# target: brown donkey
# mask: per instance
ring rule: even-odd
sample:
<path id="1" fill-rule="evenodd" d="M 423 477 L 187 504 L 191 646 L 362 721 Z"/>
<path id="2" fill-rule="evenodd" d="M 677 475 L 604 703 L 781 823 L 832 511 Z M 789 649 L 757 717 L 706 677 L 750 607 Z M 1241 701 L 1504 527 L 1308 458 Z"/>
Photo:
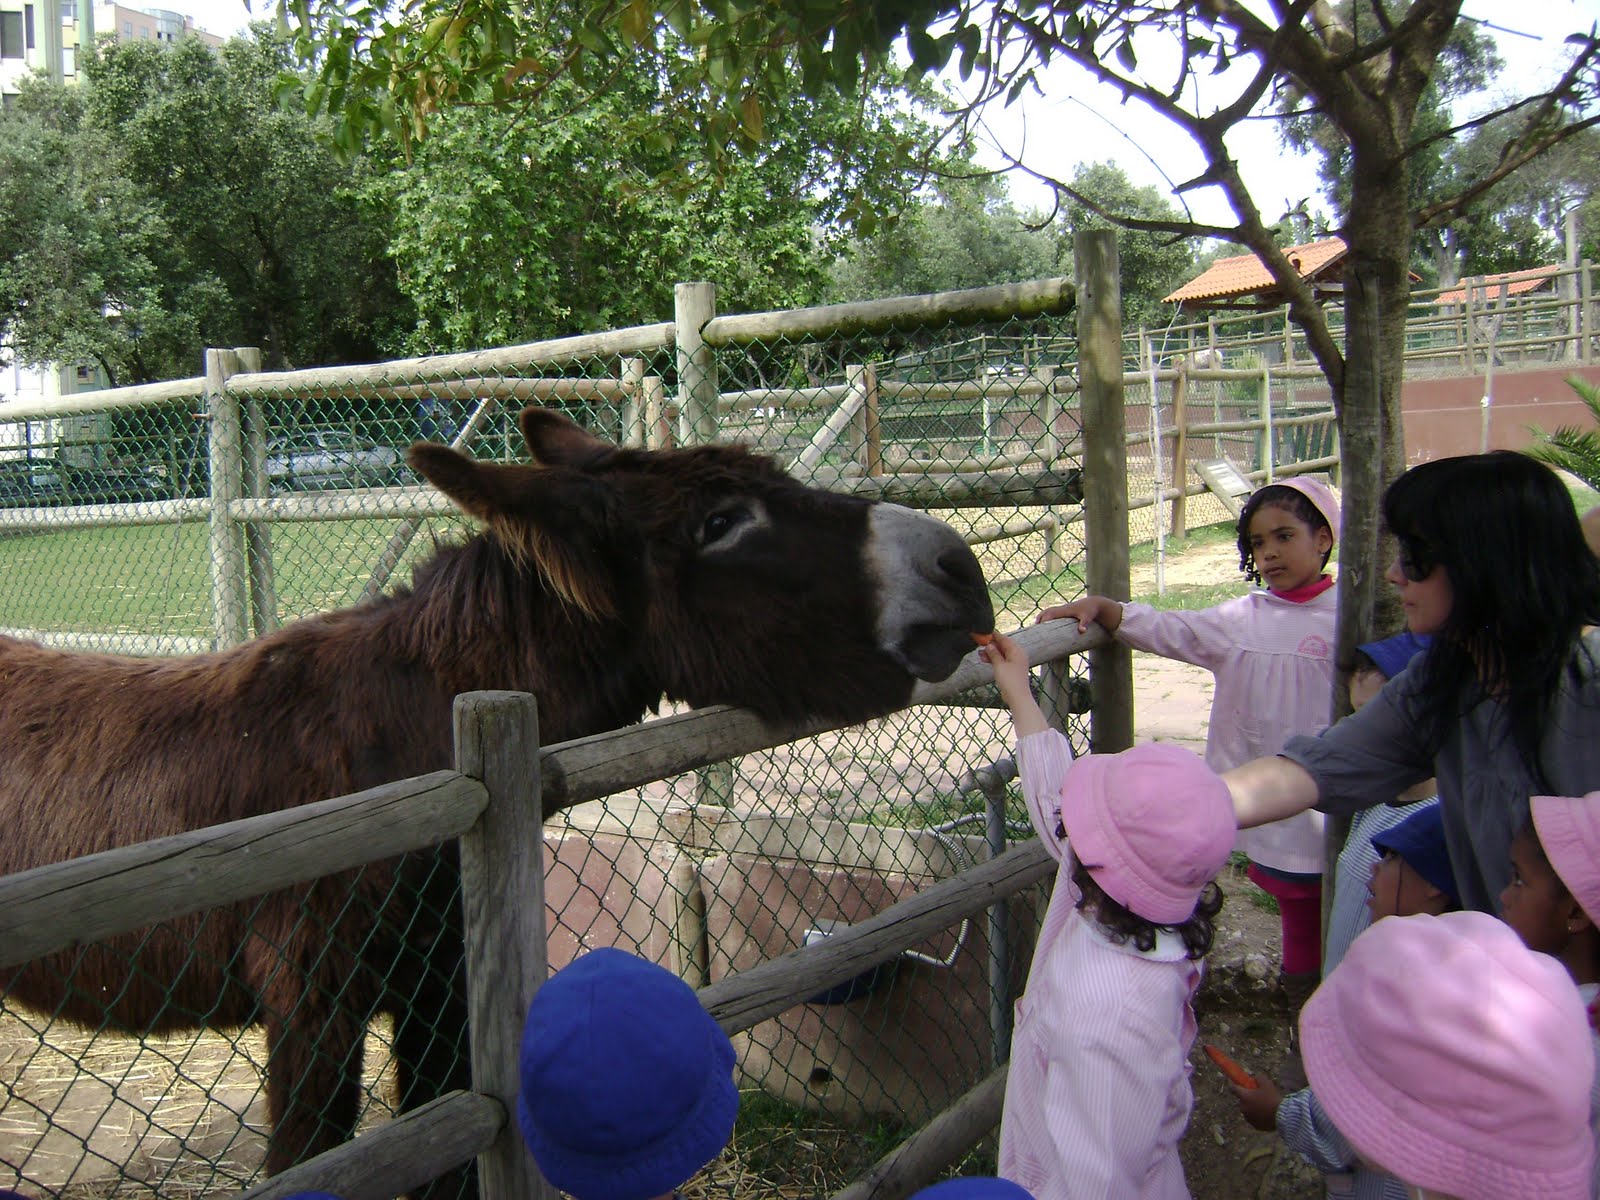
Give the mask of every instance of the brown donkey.
<path id="1" fill-rule="evenodd" d="M 451 698 L 465 690 L 508 689 L 534 693 L 546 743 L 631 724 L 666 699 L 747 706 L 775 723 L 813 717 L 853 723 L 904 705 L 916 679 L 943 679 L 994 620 L 985 582 L 970 548 L 945 524 L 920 513 L 800 485 L 769 459 L 727 445 L 649 452 L 616 449 L 552 411 L 528 408 L 520 422 L 534 465 L 483 464 L 438 444 L 415 445 L 413 467 L 486 529 L 420 565 L 408 590 L 299 622 L 230 651 L 170 661 L 67 653 L 0 637 L 0 875 L 333 796 L 451 765 Z M 392 1013 L 402 1109 L 467 1084 L 459 875 L 453 845 L 326 879 L 0 973 L 7 999 L 90 1026 L 136 1033 L 265 1024 L 271 1131 L 265 1167 L 273 1173 L 350 1138 L 357 1118 L 364 1026 L 376 1011 Z"/>

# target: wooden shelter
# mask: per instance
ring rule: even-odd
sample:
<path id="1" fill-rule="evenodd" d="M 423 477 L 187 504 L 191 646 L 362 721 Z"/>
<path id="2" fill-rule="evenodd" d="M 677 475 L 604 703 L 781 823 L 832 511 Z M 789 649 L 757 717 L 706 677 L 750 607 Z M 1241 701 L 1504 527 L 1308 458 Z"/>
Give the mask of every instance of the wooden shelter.
<path id="1" fill-rule="evenodd" d="M 1283 290 L 1256 254 L 1245 254 L 1216 260 L 1204 272 L 1162 299 L 1165 303 L 1176 303 L 1183 311 L 1206 309 L 1238 309 L 1263 310 L 1282 307 L 1287 302 Z M 1310 287 L 1318 302 L 1342 296 L 1342 276 L 1347 247 L 1342 238 L 1332 236 L 1284 249 L 1285 255 Z"/>

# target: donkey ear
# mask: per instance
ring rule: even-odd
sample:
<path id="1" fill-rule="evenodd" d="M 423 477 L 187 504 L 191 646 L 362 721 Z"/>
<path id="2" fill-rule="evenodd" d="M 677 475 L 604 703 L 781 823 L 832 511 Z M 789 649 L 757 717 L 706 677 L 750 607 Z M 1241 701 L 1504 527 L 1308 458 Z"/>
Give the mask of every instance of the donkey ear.
<path id="1" fill-rule="evenodd" d="M 619 539 L 612 490 L 601 480 L 568 470 L 480 462 L 438 443 L 416 443 L 406 455 L 410 464 L 462 511 L 484 523 L 490 534 L 518 561 L 532 565 L 559 598 L 597 620 L 612 617 L 619 608 L 611 573 L 598 567 L 607 560 L 607 547 Z"/>
<path id="2" fill-rule="evenodd" d="M 581 466 L 591 463 L 616 447 L 585 430 L 564 414 L 552 409 L 531 406 L 524 409 L 520 416 L 520 424 L 529 453 L 534 461 L 546 465 L 566 465 Z"/>
<path id="3" fill-rule="evenodd" d="M 428 442 L 414 443 L 407 453 L 407 461 L 416 471 L 466 513 L 487 523 L 505 510 L 509 499 L 502 468 L 480 462 L 444 445 Z"/>

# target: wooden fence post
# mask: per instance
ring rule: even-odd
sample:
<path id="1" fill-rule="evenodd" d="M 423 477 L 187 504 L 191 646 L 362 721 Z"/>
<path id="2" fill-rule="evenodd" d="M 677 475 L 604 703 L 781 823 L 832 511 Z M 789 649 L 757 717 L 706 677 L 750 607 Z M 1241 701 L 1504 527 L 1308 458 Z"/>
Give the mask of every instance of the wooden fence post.
<path id="1" fill-rule="evenodd" d="M 229 505 L 241 497 L 243 485 L 243 451 L 240 405 L 225 385 L 228 378 L 239 371 L 239 356 L 232 350 L 208 349 L 205 354 L 205 396 L 208 424 L 211 507 L 210 520 L 210 572 L 212 588 L 213 630 L 218 651 L 242 644 L 247 638 L 249 604 L 247 561 L 243 529 L 234 519 Z"/>
<path id="2" fill-rule="evenodd" d="M 486 691 L 456 696 L 453 713 L 456 770 L 485 784 L 489 801 L 477 824 L 459 839 L 465 925 L 467 995 L 473 1090 L 498 1100 L 507 1117 L 494 1144 L 477 1158 L 482 1200 L 555 1200 L 560 1195 L 544 1181 L 520 1137 L 516 1121 L 521 1033 L 531 1001 L 548 974 L 545 920 L 543 822 L 536 704 L 526 693 Z"/>
<path id="3" fill-rule="evenodd" d="M 1074 234 L 1081 409 L 1084 434 L 1084 502 L 1086 541 L 1086 583 L 1089 593 L 1127 599 L 1131 586 L 1127 484 L 1126 426 L 1121 347 L 1121 306 L 1119 253 L 1113 230 L 1084 230 Z M 1114 642 L 1090 651 L 1093 697 L 1091 748 L 1098 753 L 1126 749 L 1133 742 L 1133 689 L 1131 649 Z"/>
<path id="4" fill-rule="evenodd" d="M 1593 346 L 1595 338 L 1595 320 L 1593 279 L 1594 265 L 1592 261 L 1585 259 L 1582 264 L 1582 271 L 1580 285 L 1580 312 L 1579 317 L 1581 361 L 1586 364 L 1593 363 Z"/>
<path id="5" fill-rule="evenodd" d="M 701 444 L 713 441 L 718 431 L 719 380 L 712 350 L 703 340 L 702 331 L 716 314 L 715 285 L 707 281 L 675 284 L 675 338 L 678 375 L 679 439 L 683 444 Z"/>
<path id="6" fill-rule="evenodd" d="M 679 418 L 678 427 L 680 441 L 685 444 L 705 444 L 715 439 L 719 426 L 719 379 L 713 350 L 703 339 L 702 330 L 716 315 L 715 285 L 707 281 L 675 284 L 675 335 L 678 375 Z M 732 763 L 713 763 L 697 771 L 696 796 L 699 803 L 726 805 L 732 797 L 734 780 Z"/>
<path id="7" fill-rule="evenodd" d="M 646 423 L 646 409 L 643 385 L 646 369 L 644 358 L 635 356 L 625 360 L 622 378 L 626 394 L 621 417 L 621 444 L 626 447 L 642 448 L 647 444 Z"/>
<path id="8" fill-rule="evenodd" d="M 244 526 L 253 626 L 257 637 L 279 628 L 270 523 L 251 521 Z M 267 452 L 267 426 L 262 404 L 258 398 L 251 398 L 243 404 L 244 437 L 242 487 L 243 494 L 256 497 L 270 494 L 270 483 L 265 467 Z M 256 347 L 235 347 L 240 369 L 244 373 L 258 373 L 262 366 L 261 350 Z"/>

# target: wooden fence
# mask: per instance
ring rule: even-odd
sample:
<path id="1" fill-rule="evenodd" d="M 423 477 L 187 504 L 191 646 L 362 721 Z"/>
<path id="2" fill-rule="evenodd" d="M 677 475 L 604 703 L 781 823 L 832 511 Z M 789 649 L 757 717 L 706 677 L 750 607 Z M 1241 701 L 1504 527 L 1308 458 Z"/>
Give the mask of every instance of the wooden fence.
<path id="1" fill-rule="evenodd" d="M 456 768 L 383 785 L 366 791 L 52 865 L 0 879 L 0 968 L 456 838 L 461 848 L 473 1089 L 441 1097 L 244 1193 L 252 1200 L 322 1189 L 352 1200 L 387 1200 L 477 1158 L 483 1200 L 520 1200 L 553 1194 L 538 1176 L 509 1115 L 515 1111 L 518 1047 L 528 1003 L 547 973 L 543 925 L 542 812 L 594 799 L 833 728 L 820 723 L 777 733 L 745 710 L 707 708 L 549 747 L 538 746 L 532 697 L 511 693 L 475 693 L 457 698 L 454 716 Z M 728 1032 L 741 1031 L 851 977 L 1049 877 L 1055 865 L 1037 841 L 1029 841 L 919 893 L 848 929 L 699 990 L 700 999 Z M 904 1144 L 848 1195 L 898 1200 L 964 1154 L 998 1120 L 1002 1070 Z M 1083 635 L 1063 621 L 1022 630 L 1017 636 L 1035 662 L 1053 662 L 1106 643 L 1098 627 Z M 910 705 L 937 703 L 992 679 L 991 669 L 972 655 L 947 681 L 917 686 Z"/>

